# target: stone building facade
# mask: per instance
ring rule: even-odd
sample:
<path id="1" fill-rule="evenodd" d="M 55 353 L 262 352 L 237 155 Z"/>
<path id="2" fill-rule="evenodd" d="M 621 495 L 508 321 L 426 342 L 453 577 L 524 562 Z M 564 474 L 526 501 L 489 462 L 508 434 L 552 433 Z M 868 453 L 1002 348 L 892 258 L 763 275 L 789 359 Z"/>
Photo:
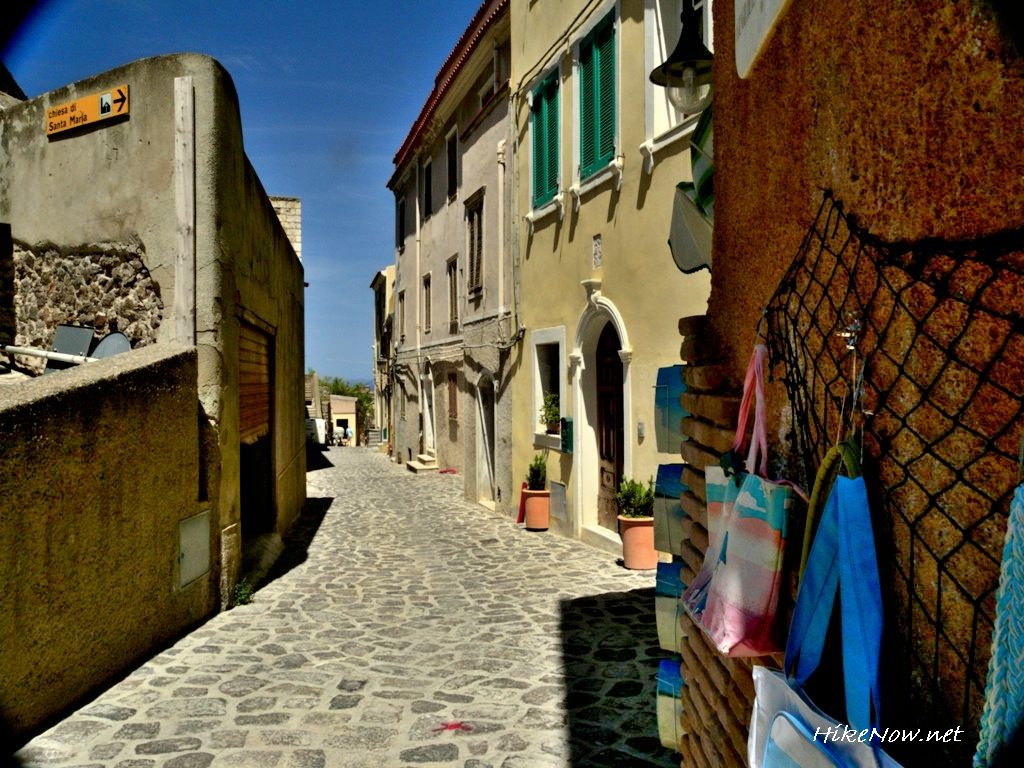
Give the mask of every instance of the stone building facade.
<path id="1" fill-rule="evenodd" d="M 212 557 L 207 578 L 217 602 L 226 606 L 259 540 L 278 539 L 300 513 L 305 499 L 305 445 L 302 413 L 304 288 L 302 266 L 244 151 L 237 95 L 227 71 L 208 56 L 185 54 L 144 59 L 25 100 L 5 100 L 0 138 L 0 218 L 9 228 L 0 269 L 0 302 L 12 304 L 15 339 L 48 350 L 59 323 L 83 323 L 124 332 L 135 347 L 174 345 L 194 350 L 195 402 L 188 408 L 187 421 L 196 425 L 197 479 L 189 488 L 194 511 L 208 510 L 205 532 Z M 49 136 L 47 112 L 84 98 L 119 92 L 126 95 L 123 115 Z M 179 617 L 168 617 L 160 636 L 183 628 Z M 145 515 L 128 494 L 125 515 Z M 53 588 L 59 588 L 62 574 L 50 574 Z M 43 386 L 35 379 L 18 387 Z"/>
<path id="2" fill-rule="evenodd" d="M 507 510 L 516 502 L 510 464 L 511 398 L 509 388 L 516 323 L 512 256 L 508 248 L 507 203 L 511 187 L 508 110 L 510 57 L 508 0 L 483 3 L 436 76 L 434 88 L 395 156 L 395 170 L 388 184 L 396 200 L 396 248 L 393 389 L 393 456 L 413 468 L 452 468 L 464 475 L 467 498 Z"/>

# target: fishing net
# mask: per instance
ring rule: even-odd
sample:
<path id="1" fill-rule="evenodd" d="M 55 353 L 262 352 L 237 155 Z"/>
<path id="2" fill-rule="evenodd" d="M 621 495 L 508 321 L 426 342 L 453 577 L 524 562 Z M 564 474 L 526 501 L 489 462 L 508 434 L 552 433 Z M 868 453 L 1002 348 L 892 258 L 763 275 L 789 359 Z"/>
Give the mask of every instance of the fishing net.
<path id="1" fill-rule="evenodd" d="M 865 231 L 830 193 L 826 193 L 818 214 L 766 310 L 774 371 L 780 370 L 792 410 L 790 439 L 795 475 L 808 483 L 829 446 L 855 426 L 862 431 L 864 454 L 878 492 L 877 529 L 883 556 L 882 584 L 892 584 L 887 600 L 887 710 L 882 714 L 885 724 L 907 723 L 930 729 L 964 727 L 962 742 L 941 744 L 943 759 L 963 765 L 973 751 L 983 699 L 995 611 L 995 595 L 1008 508 L 1017 479 L 1024 382 L 1024 229 L 969 241 L 885 242 Z M 905 707 L 891 705 L 906 690 Z"/>

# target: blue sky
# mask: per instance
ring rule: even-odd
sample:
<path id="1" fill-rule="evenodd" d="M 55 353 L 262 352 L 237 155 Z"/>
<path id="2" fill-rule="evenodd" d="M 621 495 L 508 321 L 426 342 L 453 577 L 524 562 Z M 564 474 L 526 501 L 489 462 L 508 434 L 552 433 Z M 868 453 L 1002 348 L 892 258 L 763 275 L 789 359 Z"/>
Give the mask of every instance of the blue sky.
<path id="1" fill-rule="evenodd" d="M 299 197 L 303 207 L 302 250 L 306 276 L 306 365 L 322 374 L 360 380 L 371 379 L 372 296 L 368 286 L 377 270 L 394 260 L 393 198 L 385 185 L 393 169 L 391 160 L 429 93 L 439 68 L 478 8 L 481 0 L 339 0 L 332 2 L 261 0 L 54 0 L 38 3 L 3 51 L 3 61 L 29 98 L 142 57 L 179 52 L 206 53 L 221 62 L 230 73 L 239 94 L 245 149 L 268 194 Z"/>

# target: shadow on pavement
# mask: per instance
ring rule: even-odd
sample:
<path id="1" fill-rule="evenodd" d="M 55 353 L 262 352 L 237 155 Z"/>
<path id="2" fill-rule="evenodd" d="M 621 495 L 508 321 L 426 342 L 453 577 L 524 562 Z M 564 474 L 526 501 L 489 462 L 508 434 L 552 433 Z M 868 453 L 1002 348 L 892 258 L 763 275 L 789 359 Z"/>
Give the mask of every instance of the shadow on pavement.
<path id="1" fill-rule="evenodd" d="M 264 586 L 281 577 L 305 561 L 307 558 L 310 545 L 334 500 L 333 498 L 315 498 L 307 498 L 302 511 L 289 530 L 282 538 L 284 549 L 267 573 L 260 586 Z"/>
<path id="2" fill-rule="evenodd" d="M 566 701 L 570 746 L 570 764 L 575 768 L 594 767 L 675 768 L 679 763 L 679 755 L 661 746 L 658 735 L 656 701 L 656 682 L 659 660 L 670 655 L 659 647 L 654 610 L 654 589 L 610 593 L 562 601 L 560 606 L 562 651 L 566 680 Z"/>
<path id="3" fill-rule="evenodd" d="M 306 449 L 306 472 L 321 470 L 333 467 L 334 465 L 327 457 L 328 448 L 307 442 Z"/>

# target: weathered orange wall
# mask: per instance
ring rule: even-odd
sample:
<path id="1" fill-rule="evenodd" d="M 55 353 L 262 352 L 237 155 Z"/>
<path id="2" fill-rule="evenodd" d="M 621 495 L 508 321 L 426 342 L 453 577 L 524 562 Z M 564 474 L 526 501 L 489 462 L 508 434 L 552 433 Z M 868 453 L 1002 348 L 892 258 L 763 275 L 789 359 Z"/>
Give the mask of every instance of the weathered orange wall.
<path id="1" fill-rule="evenodd" d="M 1018 226 L 1024 221 L 1024 60 L 1009 46 L 992 14 L 983 3 L 931 0 L 885 3 L 793 2 L 747 80 L 738 79 L 734 63 L 733 2 L 715 3 L 715 156 L 716 218 L 710 319 L 729 346 L 735 370 L 744 367 L 759 314 L 797 249 L 821 202 L 821 190 L 829 188 L 870 232 L 886 240 L 914 240 L 924 237 L 967 238 Z M 750 280 L 750 266 L 756 264 L 758 280 Z"/>
<path id="2" fill-rule="evenodd" d="M 723 1 L 714 5 L 715 55 L 714 73 L 716 225 L 709 320 L 734 378 L 741 376 L 755 338 L 758 319 L 796 253 L 828 189 L 870 234 L 889 242 L 936 238 L 962 241 L 1024 225 L 1024 63 L 988 3 L 930 1 L 874 3 L 793 2 L 747 80 L 738 78 L 734 62 L 733 2 Z M 784 391 L 776 384 L 769 396 L 777 449 L 785 447 Z M 994 586 L 999 569 L 988 559 L 977 562 L 978 579 Z M 968 731 L 975 731 L 981 703 L 976 695 L 967 702 Z M 983 687 L 986 656 L 971 672 Z M 998 469 L 1009 488 L 1015 483 L 1004 462 Z M 959 711 L 964 700 L 946 702 L 950 710 Z"/>

